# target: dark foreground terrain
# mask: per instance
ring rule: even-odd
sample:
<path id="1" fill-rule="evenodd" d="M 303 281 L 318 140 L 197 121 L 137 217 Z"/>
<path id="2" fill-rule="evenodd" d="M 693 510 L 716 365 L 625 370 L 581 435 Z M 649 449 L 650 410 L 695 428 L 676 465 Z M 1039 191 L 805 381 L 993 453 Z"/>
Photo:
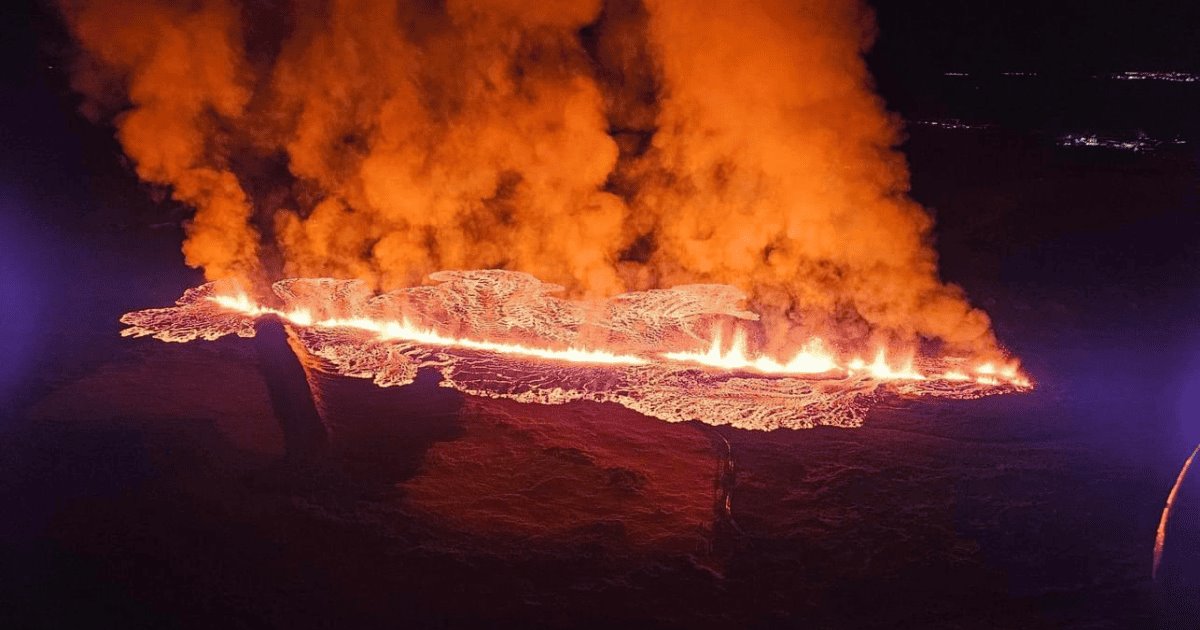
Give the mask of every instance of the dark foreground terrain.
<path id="1" fill-rule="evenodd" d="M 463 397 L 424 378 L 408 388 L 381 390 L 365 381 L 338 378 L 324 381 L 321 401 L 342 427 L 323 448 L 304 450 L 272 400 L 272 362 L 295 360 L 289 354 L 263 353 L 243 339 L 173 346 L 139 339 L 84 373 L 48 388 L 6 435 L 2 475 L 10 512 L 5 520 L 4 615 L 21 626 L 206 627 L 217 625 L 328 627 L 506 625 L 607 627 L 617 622 L 682 627 L 802 625 L 868 627 L 1140 627 L 1179 613 L 1167 594 L 1186 594 L 1197 530 L 1187 519 L 1200 499 L 1199 484 L 1185 486 L 1159 586 L 1148 579 L 1154 528 L 1180 452 L 1154 435 L 1150 366 L 1129 365 L 1114 371 L 1112 384 L 1083 400 L 1063 392 L 1064 379 L 1046 379 L 1035 394 L 966 402 L 897 404 L 878 410 L 863 429 L 757 432 L 653 421 L 613 405 L 582 404 L 548 407 Z"/>

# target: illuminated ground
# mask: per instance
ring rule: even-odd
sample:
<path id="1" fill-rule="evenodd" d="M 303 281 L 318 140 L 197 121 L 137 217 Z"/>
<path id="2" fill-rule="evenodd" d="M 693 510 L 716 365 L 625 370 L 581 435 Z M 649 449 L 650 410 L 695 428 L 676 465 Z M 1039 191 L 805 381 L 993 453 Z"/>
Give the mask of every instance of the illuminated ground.
<path id="1" fill-rule="evenodd" d="M 465 398 L 421 380 L 410 389 L 380 390 L 362 380 L 345 380 L 339 406 L 394 405 L 394 441 L 380 428 L 373 445 L 334 443 L 354 452 L 314 464 L 282 464 L 283 444 L 254 355 L 235 342 L 180 346 L 143 341 L 123 357 L 56 391 L 35 405 L 24 458 L 8 464 L 27 476 L 16 484 L 28 503 L 21 522 L 29 533 L 45 531 L 25 553 L 39 560 L 38 569 L 18 579 L 15 592 L 69 592 L 117 619 L 152 622 L 190 611 L 185 625 L 207 625 L 232 614 L 249 623 L 287 624 L 314 618 L 357 625 L 394 617 L 416 624 L 451 620 L 588 620 L 587 626 L 640 618 L 647 610 L 673 625 L 792 621 L 920 624 L 957 619 L 974 627 L 1037 627 L 1085 617 L 1137 618 L 1151 594 L 1144 579 L 1159 498 L 1146 471 L 1088 448 L 1086 419 L 1053 407 L 1054 393 L 877 410 L 864 428 L 763 432 L 659 422 L 612 406 L 586 403 L 549 407 Z M 717 504 L 723 452 L 718 437 L 728 439 L 736 466 L 730 521 Z"/>

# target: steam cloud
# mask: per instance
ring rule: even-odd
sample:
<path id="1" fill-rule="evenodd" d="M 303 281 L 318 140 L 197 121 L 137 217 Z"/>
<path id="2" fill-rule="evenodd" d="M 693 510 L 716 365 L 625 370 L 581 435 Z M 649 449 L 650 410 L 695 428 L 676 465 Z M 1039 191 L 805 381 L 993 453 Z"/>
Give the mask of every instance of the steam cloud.
<path id="1" fill-rule="evenodd" d="M 792 346 L 816 333 L 849 347 L 937 340 L 958 352 L 995 353 L 988 317 L 938 276 L 929 215 L 907 197 L 908 171 L 897 145 L 900 125 L 874 93 L 862 54 L 871 44 L 875 25 L 867 8 L 844 0 L 708 0 L 598 0 L 551 2 L 524 0 L 297 0 L 286 2 L 213 0 L 61 0 L 61 9 L 82 49 L 74 77 L 88 114 L 113 117 L 121 143 L 144 180 L 169 187 L 175 198 L 197 208 L 183 248 L 187 261 L 213 279 L 236 277 L 261 283 L 283 276 L 355 277 L 386 290 L 415 284 L 440 269 L 502 268 L 526 271 L 584 297 L 698 282 L 731 283 L 747 292 L 774 346 Z"/>

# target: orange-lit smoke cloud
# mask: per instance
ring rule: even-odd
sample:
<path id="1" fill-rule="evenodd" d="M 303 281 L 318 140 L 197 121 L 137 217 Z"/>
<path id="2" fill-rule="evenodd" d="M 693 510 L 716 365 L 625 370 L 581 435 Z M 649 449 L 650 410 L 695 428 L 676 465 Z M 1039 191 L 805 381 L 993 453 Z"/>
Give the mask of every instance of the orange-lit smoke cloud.
<path id="1" fill-rule="evenodd" d="M 142 3 L 134 0 L 64 3 L 63 9 L 86 53 L 74 75 L 74 86 L 93 99 L 84 106 L 90 112 L 112 98 L 113 83 L 120 84 L 129 106 L 116 117 L 119 139 L 143 180 L 171 186 L 175 198 L 196 208 L 183 249 L 188 265 L 203 267 L 210 277 L 247 276 L 257 269 L 258 235 L 249 223 L 250 205 L 236 175 L 228 169 L 221 145 L 220 121 L 242 116 L 251 94 L 242 72 L 241 28 L 237 8 L 218 0 L 188 9 L 185 4 Z"/>
<path id="2" fill-rule="evenodd" d="M 586 296 L 704 281 L 733 284 L 747 291 L 777 346 L 817 333 L 851 345 L 936 339 L 961 349 L 990 352 L 996 347 L 986 315 L 970 306 L 958 288 L 940 281 L 927 213 L 907 197 L 908 168 L 897 150 L 898 124 L 874 93 L 863 58 L 874 31 L 869 11 L 846 0 L 759 1 L 628 0 L 543 2 L 532 0 L 301 0 L 274 4 L 220 0 L 63 0 L 63 12 L 83 50 L 75 80 L 91 108 L 122 102 L 115 120 L 120 140 L 144 180 L 171 186 L 175 197 L 198 208 L 183 251 L 209 277 L 331 276 L 364 278 L 385 289 L 420 283 L 430 271 L 460 268 L 506 268 L 525 271 Z"/>

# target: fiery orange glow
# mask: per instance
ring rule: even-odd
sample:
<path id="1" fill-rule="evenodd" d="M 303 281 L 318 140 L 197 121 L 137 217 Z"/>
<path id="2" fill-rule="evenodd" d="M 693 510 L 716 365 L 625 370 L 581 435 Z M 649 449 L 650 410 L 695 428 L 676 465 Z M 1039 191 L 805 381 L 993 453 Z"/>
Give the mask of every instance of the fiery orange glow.
<path id="1" fill-rule="evenodd" d="M 334 0 L 315 7 L 292 1 L 262 5 L 231 0 L 56 0 L 79 50 L 72 79 L 88 116 L 109 121 L 138 175 L 194 209 L 183 246 L 186 262 L 219 284 L 188 291 L 175 307 L 128 313 L 124 334 L 173 341 L 255 335 L 255 317 L 282 316 L 301 348 L 340 375 L 369 377 L 381 385 L 406 385 L 420 367 L 440 370 L 447 386 L 475 394 L 534 402 L 586 399 L 614 402 L 659 418 L 764 428 L 859 424 L 872 403 L 885 396 L 969 398 L 1028 389 L 1031 385 L 994 337 L 989 317 L 939 275 L 930 214 L 908 196 L 909 172 L 898 145 L 903 131 L 875 93 L 864 57 L 874 34 L 871 12 L 858 0 L 646 0 L 639 2 L 496 0 Z"/>
<path id="2" fill-rule="evenodd" d="M 748 370 L 771 374 L 819 374 L 839 369 L 832 354 L 826 350 L 820 338 L 813 338 L 786 363 L 781 363 L 768 356 L 758 355 L 753 357 L 747 356 L 746 339 L 744 331 L 737 330 L 729 349 L 722 350 L 722 339 L 720 335 L 715 335 L 710 346 L 703 352 L 668 352 L 661 355 L 668 360 L 696 363 L 708 367 L 730 370 Z"/>
<path id="3" fill-rule="evenodd" d="M 562 349 L 449 336 L 432 329 L 417 327 L 407 320 L 377 320 L 363 317 L 315 319 L 309 310 L 299 307 L 286 311 L 260 306 L 243 293 L 234 295 L 218 295 L 206 298 L 229 310 L 251 316 L 276 315 L 298 326 L 321 328 L 344 328 L 371 332 L 381 340 L 400 340 L 447 348 L 461 348 L 554 361 L 607 365 L 643 365 L 655 360 L 689 363 L 720 370 L 757 372 L 767 374 L 801 375 L 840 372 L 851 375 L 862 373 L 879 380 L 928 380 L 926 376 L 915 370 L 911 359 L 898 368 L 889 364 L 884 349 L 878 351 L 873 362 L 868 364 L 857 358 L 840 366 L 832 353 L 825 348 L 820 338 L 813 338 L 784 364 L 766 355 L 748 356 L 746 334 L 740 330 L 736 331 L 730 348 L 723 350 L 721 335 L 717 334 L 705 352 L 662 352 L 651 358 L 599 349 L 569 347 Z M 1004 382 L 1022 387 L 1028 387 L 1028 381 L 1012 367 L 1004 370 L 1005 380 L 996 377 L 996 368 L 988 362 L 977 367 L 974 382 L 986 385 L 999 385 Z M 972 380 L 971 376 L 957 372 L 946 372 L 939 377 L 950 382 Z"/>
<path id="4" fill-rule="evenodd" d="M 431 329 L 418 328 L 406 319 L 398 321 L 383 321 L 366 318 L 341 318 L 315 319 L 309 311 L 301 308 L 284 311 L 261 306 L 253 302 L 244 293 L 234 296 L 214 296 L 209 299 L 225 308 L 254 317 L 271 314 L 279 316 L 292 323 L 304 327 L 329 328 L 344 328 L 365 331 L 375 334 L 381 340 L 397 340 L 414 342 L 438 347 L 461 348 L 554 361 L 615 365 L 638 365 L 649 363 L 647 359 L 631 355 L 624 355 L 597 349 L 569 348 L 563 349 L 543 348 L 512 343 L 505 343 L 448 336 Z"/>
<path id="5" fill-rule="evenodd" d="M 829 349 L 864 352 L 864 374 L 885 379 L 933 378 L 900 350 L 933 339 L 953 355 L 997 362 L 1004 357 L 986 314 L 939 276 L 930 215 L 908 195 L 910 173 L 898 147 L 903 130 L 876 95 L 864 56 L 875 33 L 870 10 L 859 0 L 646 0 L 642 2 L 449 0 L 438 3 L 378 0 L 254 4 L 230 0 L 56 0 L 80 52 L 72 81 L 89 116 L 110 121 L 137 174 L 197 210 L 185 226 L 184 258 L 211 280 L 239 279 L 263 294 L 274 277 L 357 277 L 381 292 L 416 285 L 436 270 L 501 268 L 533 274 L 579 298 L 598 298 L 700 282 L 737 286 L 757 314 L 769 348 L 709 337 L 677 357 L 700 365 L 773 374 L 807 374 L 852 367 Z M 993 376 L 964 368 L 973 380 Z"/>
<path id="6" fill-rule="evenodd" d="M 210 284 L 188 291 L 175 307 L 128 313 L 121 320 L 130 326 L 121 334 L 181 342 L 229 335 L 254 336 L 256 318 L 276 315 L 289 324 L 305 353 L 322 360 L 330 371 L 352 377 L 367 377 L 384 386 L 408 384 L 422 367 L 440 370 L 448 386 L 472 394 L 542 403 L 558 403 L 581 398 L 621 404 L 644 414 L 672 421 L 693 420 L 761 429 L 824 425 L 857 426 L 872 403 L 883 396 L 970 398 L 1029 389 L 1030 383 L 1013 362 L 1002 364 L 979 362 L 969 369 L 970 359 L 908 356 L 897 362 L 881 347 L 869 363 L 858 357 L 847 360 L 815 337 L 782 360 L 754 349 L 746 327 L 754 323 L 755 315 L 738 307 L 743 297 L 729 286 L 698 285 L 620 295 L 606 301 L 577 301 L 548 296 L 555 289 L 525 274 L 493 270 L 434 274 L 435 284 L 376 295 L 362 282 L 325 279 L 290 279 L 274 284 L 283 306 L 269 307 L 228 286 Z M 729 343 L 716 331 L 733 330 Z"/>

